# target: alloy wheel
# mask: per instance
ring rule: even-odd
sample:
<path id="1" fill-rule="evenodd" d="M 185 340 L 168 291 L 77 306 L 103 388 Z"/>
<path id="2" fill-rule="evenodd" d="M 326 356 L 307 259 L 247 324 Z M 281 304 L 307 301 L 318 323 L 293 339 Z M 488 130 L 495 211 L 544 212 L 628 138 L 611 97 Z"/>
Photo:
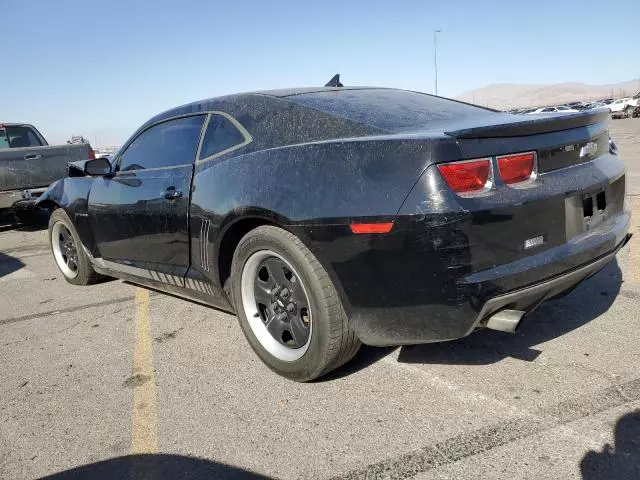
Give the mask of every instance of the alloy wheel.
<path id="1" fill-rule="evenodd" d="M 302 357 L 307 350 L 310 342 L 313 328 L 310 302 L 302 280 L 290 263 L 273 251 L 263 250 L 256 252 L 247 259 L 242 272 L 241 285 L 242 304 L 249 324 L 260 344 L 273 356 L 284 361 L 294 361 Z"/>
<path id="2" fill-rule="evenodd" d="M 58 266 L 64 275 L 69 278 L 75 278 L 78 274 L 78 253 L 73 236 L 65 224 L 61 222 L 58 222 L 53 225 L 51 233 L 51 243 L 55 259 Z"/>

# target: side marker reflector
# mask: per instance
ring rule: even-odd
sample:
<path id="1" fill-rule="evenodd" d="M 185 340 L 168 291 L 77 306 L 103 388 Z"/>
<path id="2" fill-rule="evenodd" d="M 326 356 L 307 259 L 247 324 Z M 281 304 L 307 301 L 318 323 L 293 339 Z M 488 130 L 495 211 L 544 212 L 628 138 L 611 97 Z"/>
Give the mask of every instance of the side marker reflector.
<path id="1" fill-rule="evenodd" d="M 388 223 L 365 223 L 351 224 L 350 228 L 353 234 L 358 234 L 387 233 L 391 231 L 393 224 L 392 222 Z"/>

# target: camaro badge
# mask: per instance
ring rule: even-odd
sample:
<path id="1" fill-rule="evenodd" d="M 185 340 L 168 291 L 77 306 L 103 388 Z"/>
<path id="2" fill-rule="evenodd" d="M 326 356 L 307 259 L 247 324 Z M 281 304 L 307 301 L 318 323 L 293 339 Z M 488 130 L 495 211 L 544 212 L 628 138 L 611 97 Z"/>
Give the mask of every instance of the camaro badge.
<path id="1" fill-rule="evenodd" d="M 583 146 L 580 150 L 580 158 L 595 154 L 597 150 L 597 144 L 593 142 L 589 142 Z"/>

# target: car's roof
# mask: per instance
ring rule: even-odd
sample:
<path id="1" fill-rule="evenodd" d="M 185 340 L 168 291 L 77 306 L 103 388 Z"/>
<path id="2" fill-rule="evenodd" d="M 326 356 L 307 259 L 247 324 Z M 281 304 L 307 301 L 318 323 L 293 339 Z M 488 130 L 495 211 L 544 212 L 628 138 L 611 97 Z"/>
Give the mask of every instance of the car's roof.
<path id="1" fill-rule="evenodd" d="M 255 91 L 201 100 L 177 107 L 161 113 L 151 119 L 137 131 L 143 130 L 153 124 L 176 117 L 211 112 L 221 112 L 233 118 L 253 136 L 253 142 L 242 152 L 342 138 L 354 138 L 437 128 L 439 124 L 448 123 L 473 116 L 484 115 L 497 111 L 454 100 L 413 91 L 390 88 L 360 86 L 356 87 L 318 87 Z"/>
<path id="2" fill-rule="evenodd" d="M 245 103 L 257 98 L 271 98 L 275 101 L 289 97 L 308 94 L 337 91 L 352 90 L 398 90 L 389 88 L 379 87 L 355 86 L 353 87 L 309 87 L 278 89 L 246 92 L 242 93 L 238 93 L 199 100 L 164 111 L 150 119 L 145 125 L 178 115 L 184 114 L 188 112 L 192 113 L 209 110 L 218 105 L 232 103 Z"/>
<path id="3" fill-rule="evenodd" d="M 249 93 L 265 95 L 281 98 L 297 95 L 333 91 L 355 90 L 376 89 L 381 89 L 390 90 L 390 88 L 363 86 L 354 86 L 350 87 L 308 87 L 294 88 L 278 89 L 248 92 Z"/>

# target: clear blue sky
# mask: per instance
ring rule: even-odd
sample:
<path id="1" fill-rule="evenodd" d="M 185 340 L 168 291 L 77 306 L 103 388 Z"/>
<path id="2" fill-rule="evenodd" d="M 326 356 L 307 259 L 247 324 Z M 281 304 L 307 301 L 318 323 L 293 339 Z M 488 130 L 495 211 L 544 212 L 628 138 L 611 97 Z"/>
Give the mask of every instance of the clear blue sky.
<path id="1" fill-rule="evenodd" d="M 0 101 L 0 121 L 23 121 L 37 125 L 50 142 L 61 142 L 78 133 L 101 145 L 121 142 L 146 119 L 162 110 L 190 101 L 230 93 L 269 88 L 323 85 L 337 71 L 345 84 L 390 86 L 433 92 L 433 29 L 443 29 L 438 38 L 439 94 L 450 97 L 492 83 L 549 83 L 576 81 L 592 84 L 614 83 L 640 77 L 640 29 L 637 0 L 584 1 L 574 0 L 488 0 L 470 1 L 390 0 L 342 1 L 156 0 L 136 1 L 37 0 L 3 2 L 0 12 L 3 45 L 0 69 L 4 95 Z"/>

